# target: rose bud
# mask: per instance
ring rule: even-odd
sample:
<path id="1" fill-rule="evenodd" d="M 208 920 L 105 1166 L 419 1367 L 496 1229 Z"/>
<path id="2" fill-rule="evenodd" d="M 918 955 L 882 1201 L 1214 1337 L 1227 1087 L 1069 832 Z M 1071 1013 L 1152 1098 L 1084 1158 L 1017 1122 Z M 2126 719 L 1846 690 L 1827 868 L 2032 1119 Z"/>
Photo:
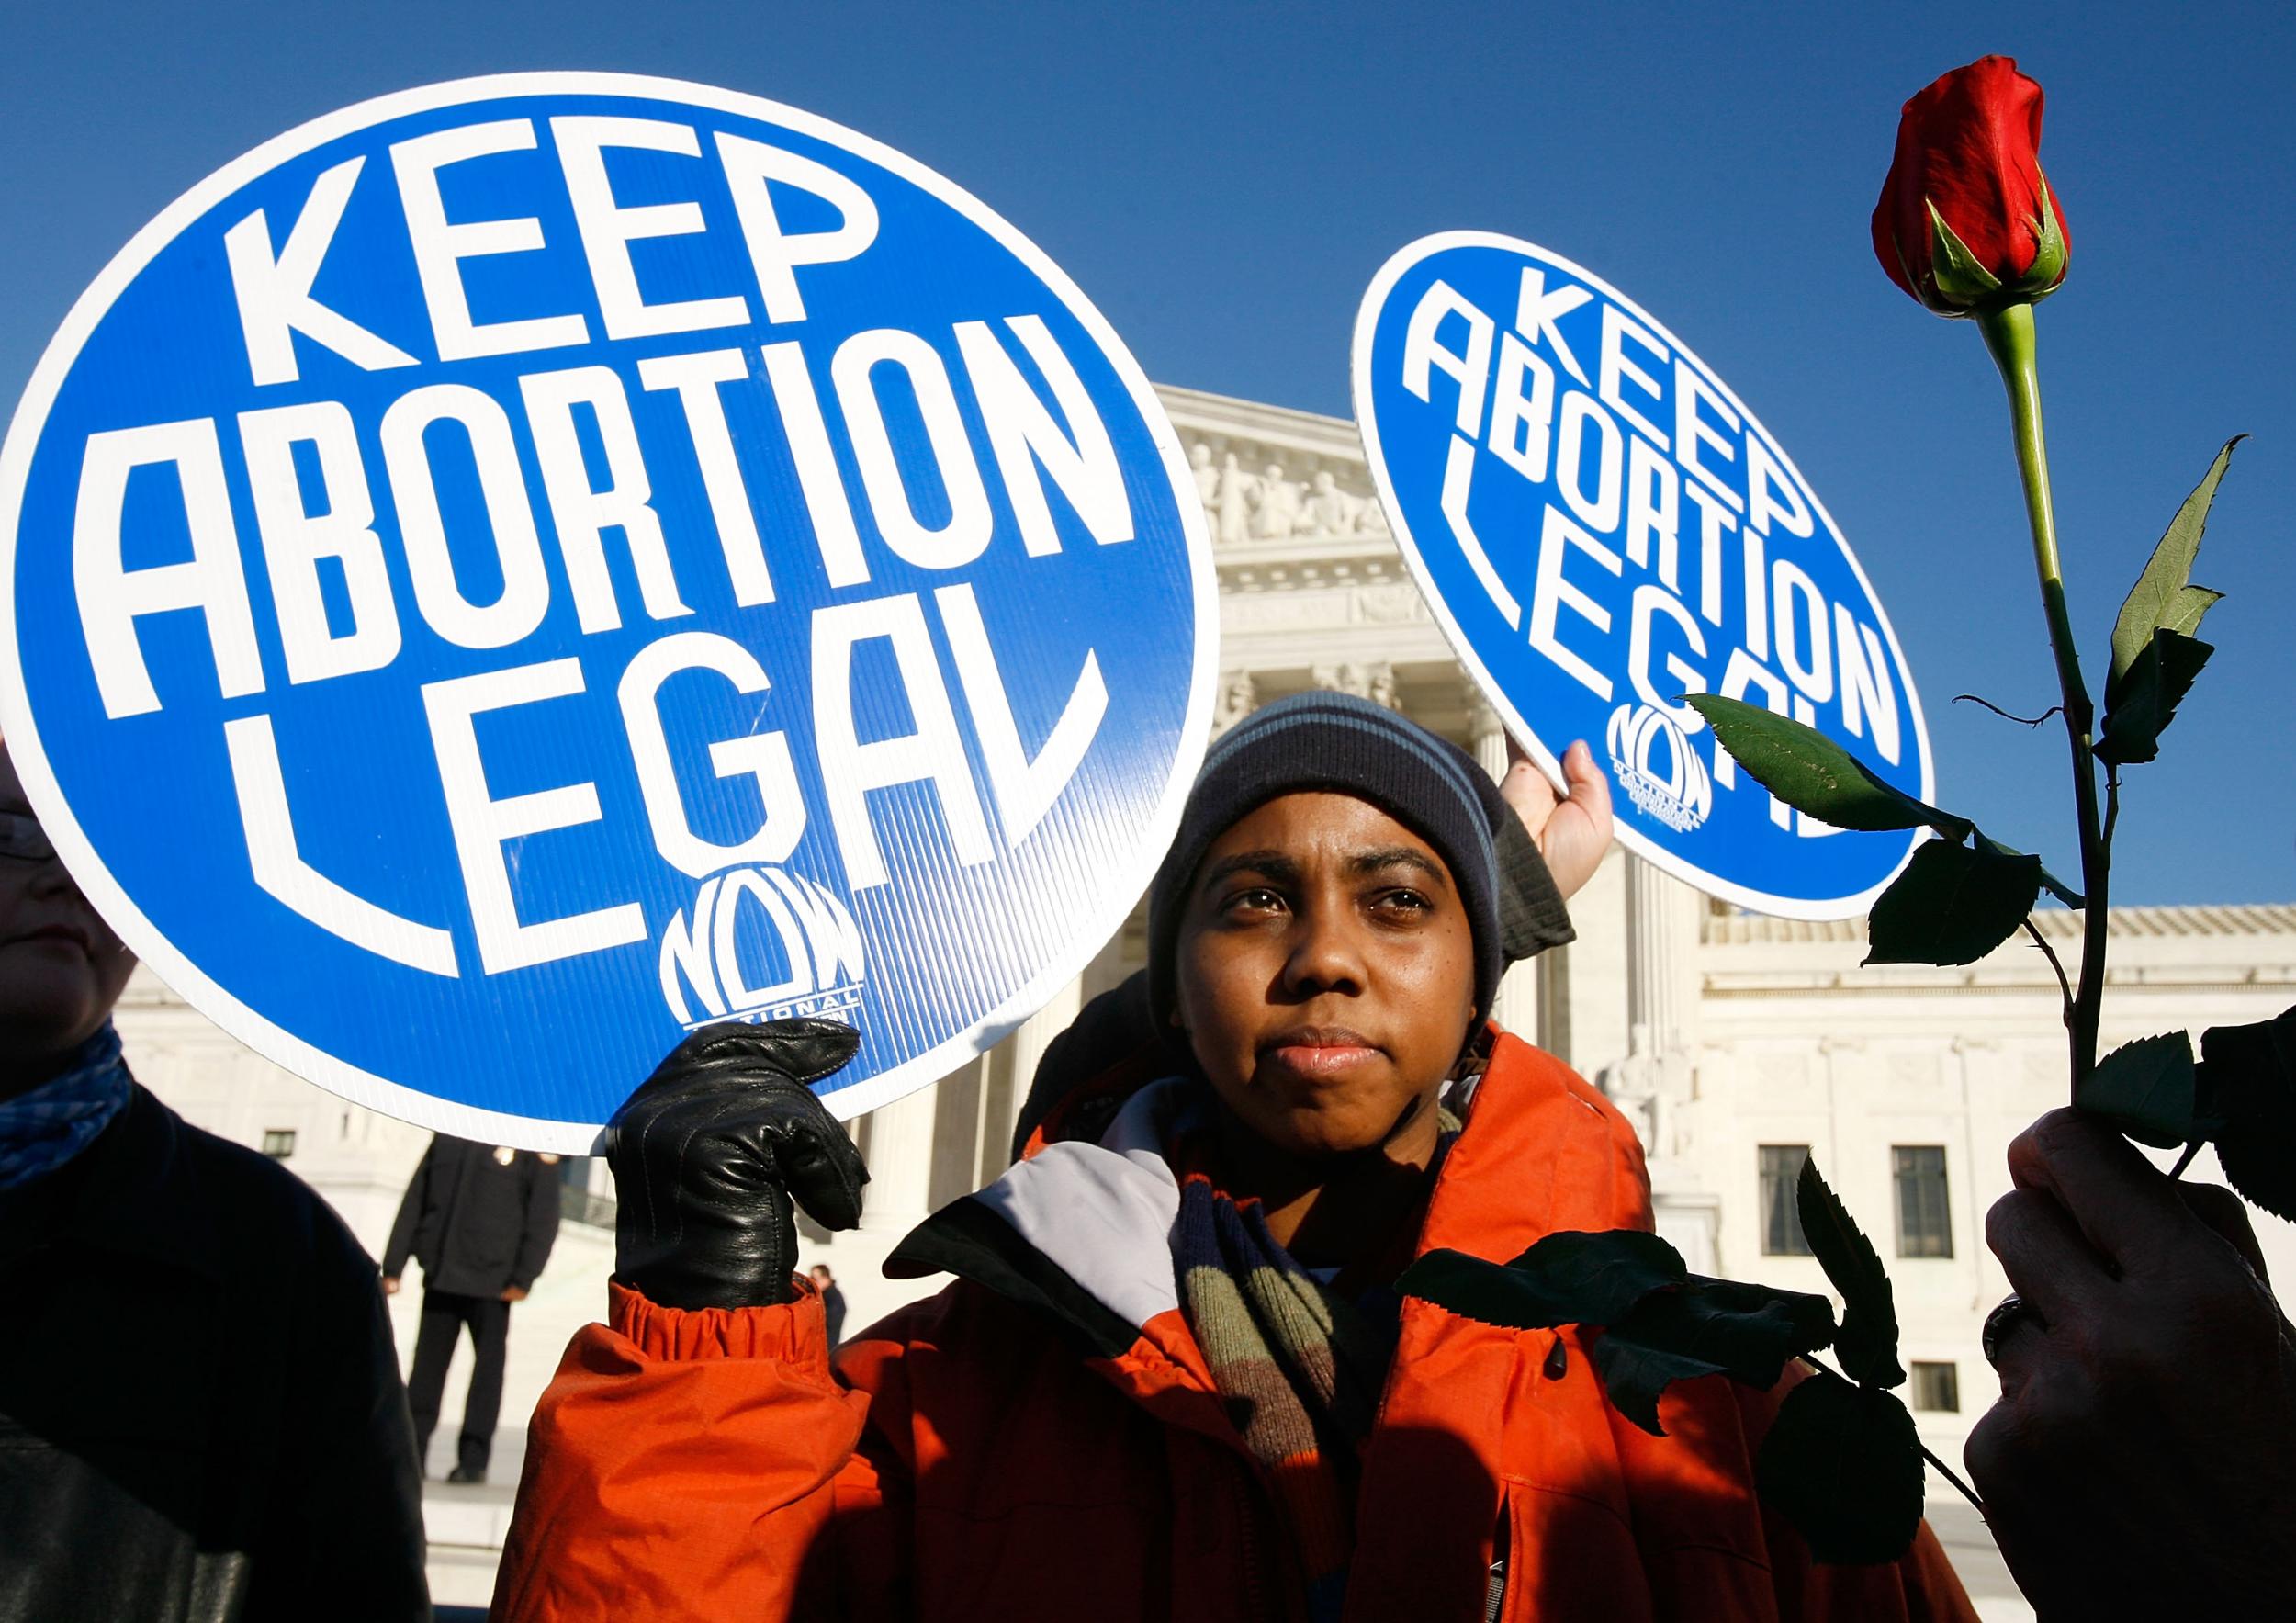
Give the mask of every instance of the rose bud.
<path id="1" fill-rule="evenodd" d="M 2015 303 L 2032 303 L 2055 290 L 2065 277 L 2069 244 L 2053 193 L 2038 164 L 2043 96 L 2041 85 L 2019 72 L 2011 57 L 1989 56 L 1944 74 L 1903 105 L 1895 157 L 1872 219 L 1873 242 L 1884 269 L 1899 287 L 1933 311 L 1957 318 Z"/>

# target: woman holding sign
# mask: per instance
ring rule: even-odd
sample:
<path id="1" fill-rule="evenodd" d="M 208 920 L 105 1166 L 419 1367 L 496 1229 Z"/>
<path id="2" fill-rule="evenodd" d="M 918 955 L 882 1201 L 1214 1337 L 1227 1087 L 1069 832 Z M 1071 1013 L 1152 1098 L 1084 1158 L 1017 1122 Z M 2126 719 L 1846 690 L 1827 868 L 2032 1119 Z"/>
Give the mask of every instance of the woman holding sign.
<path id="1" fill-rule="evenodd" d="M 1707 1379 L 1669 1391 L 1664 1440 L 1639 1432 L 1607 1403 L 1578 1331 L 1511 1333 L 1395 1296 L 1391 1282 L 1415 1255 L 1441 1245 L 1505 1258 L 1550 1232 L 1651 1226 L 1649 1181 L 1629 1124 L 1568 1067 L 1486 1021 L 1508 951 L 1536 944 L 1504 848 L 1520 834 L 1507 802 L 1461 751 L 1386 710 L 1315 693 L 1260 710 L 1213 747 L 1151 895 L 1146 1005 L 1164 1041 L 1108 1043 L 1121 1013 L 1087 1010 L 1107 1065 L 1050 1106 L 1018 1167 L 922 1224 L 888 1267 L 958 1280 L 828 1354 L 818 1297 L 793 1274 L 792 1196 L 826 1224 L 856 1223 L 864 1172 L 850 1142 L 805 1086 L 845 1063 L 854 1034 L 827 1021 L 709 1028 L 686 1043 L 624 1108 L 611 1149 L 622 1205 L 611 1324 L 582 1331 L 541 1405 L 495 1606 L 498 1618 L 1307 1617 L 1968 1618 L 1974 1614 L 1928 1532 L 1897 1565 L 1824 1569 L 1754 1502 L 1750 1460 L 1773 1399 Z M 1573 750 L 1574 800 L 1542 832 L 1559 848 L 1602 822 L 1596 770 Z"/>

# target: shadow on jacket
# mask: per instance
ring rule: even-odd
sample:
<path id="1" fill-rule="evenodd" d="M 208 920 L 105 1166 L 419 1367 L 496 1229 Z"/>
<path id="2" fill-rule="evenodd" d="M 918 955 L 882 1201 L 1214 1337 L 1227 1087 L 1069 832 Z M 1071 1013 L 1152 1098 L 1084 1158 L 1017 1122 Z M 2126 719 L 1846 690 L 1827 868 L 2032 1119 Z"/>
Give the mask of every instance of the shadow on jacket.
<path id="1" fill-rule="evenodd" d="M 96 1143 L 60 1170 L 0 1196 L 0 1299 L 8 1305 L 0 1347 L 0 1623 L 256 1623 L 268 1619 L 428 1619 L 419 1484 L 410 1423 L 374 1265 L 339 1219 L 308 1187 L 268 1158 L 194 1129 L 141 1088 Z"/>

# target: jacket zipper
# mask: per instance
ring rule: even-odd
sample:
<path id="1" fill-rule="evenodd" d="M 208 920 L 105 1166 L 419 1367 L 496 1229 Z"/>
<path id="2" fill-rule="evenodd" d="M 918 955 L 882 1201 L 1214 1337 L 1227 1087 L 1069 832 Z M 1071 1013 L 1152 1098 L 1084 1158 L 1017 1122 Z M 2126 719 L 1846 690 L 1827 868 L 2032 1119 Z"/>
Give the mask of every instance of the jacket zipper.
<path id="1" fill-rule="evenodd" d="M 1511 1520 L 1503 1499 L 1503 1514 L 1495 1530 L 1493 1559 L 1489 1566 L 1483 1623 L 1499 1623 L 1504 1607 L 1510 1564 Z"/>

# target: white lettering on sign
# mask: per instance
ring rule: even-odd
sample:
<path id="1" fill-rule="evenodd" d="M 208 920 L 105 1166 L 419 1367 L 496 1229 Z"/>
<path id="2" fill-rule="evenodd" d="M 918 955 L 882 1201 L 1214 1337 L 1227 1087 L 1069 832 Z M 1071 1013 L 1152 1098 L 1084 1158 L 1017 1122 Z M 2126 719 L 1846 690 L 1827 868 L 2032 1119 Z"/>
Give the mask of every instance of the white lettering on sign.
<path id="1" fill-rule="evenodd" d="M 1623 562 L 1617 554 L 1551 505 L 1546 510 L 1530 615 L 1529 639 L 1533 646 L 1605 702 L 1612 696 L 1612 681 L 1561 640 L 1557 630 L 1559 610 L 1566 605 L 1601 634 L 1609 632 L 1613 620 L 1607 608 L 1563 575 L 1569 550 L 1578 548 L 1615 576 L 1623 572 Z"/>
<path id="2" fill-rule="evenodd" d="M 395 402 L 381 419 L 380 436 L 405 556 L 420 613 L 430 628 L 447 641 L 468 649 L 508 648 L 535 632 L 547 611 L 550 586 L 508 415 L 490 396 L 468 385 L 441 384 L 417 389 Z M 475 604 L 462 592 L 446 535 L 431 458 L 433 446 L 458 437 L 475 466 L 502 589 L 492 603 Z M 435 426 L 447 423 L 459 433 L 435 434 Z"/>
<path id="3" fill-rule="evenodd" d="M 682 201 L 632 208 L 616 203 L 603 156 L 608 148 L 646 151 L 699 158 L 698 134 L 689 126 L 658 120 L 607 117 L 563 117 L 551 119 L 550 125 L 608 337 L 625 339 L 739 325 L 748 321 L 748 307 L 740 296 L 648 303 L 640 289 L 628 245 L 633 242 L 703 232 L 706 224 L 699 202 Z"/>
<path id="4" fill-rule="evenodd" d="M 958 862 L 970 866 L 993 860 L 994 850 L 918 597 L 906 594 L 823 608 L 813 615 L 812 679 L 816 705 L 816 746 L 850 888 L 856 893 L 891 880 L 869 811 L 868 794 L 910 783 L 931 783 Z M 866 740 L 860 736 L 852 704 L 853 651 L 860 644 L 881 640 L 889 643 L 913 722 L 911 732 Z"/>
<path id="5" fill-rule="evenodd" d="M 799 267 L 835 265 L 857 258 L 875 242 L 879 222 L 875 202 L 861 186 L 815 160 L 751 140 L 720 132 L 715 140 L 767 320 L 776 325 L 802 321 L 806 316 L 795 272 Z M 792 232 L 782 227 L 771 190 L 775 183 L 804 192 L 828 205 L 839 217 L 838 225 L 826 231 Z"/>
<path id="6" fill-rule="evenodd" d="M 299 684 L 382 668 L 398 657 L 402 638 L 381 541 L 373 528 L 375 511 L 351 413 L 337 401 L 318 401 L 242 413 L 239 420 L 242 445 L 290 683 Z M 331 626 L 321 580 L 321 561 L 336 566 L 349 603 L 351 626 L 339 635 Z M 298 443 L 314 447 L 324 506 L 315 513 L 307 505 L 297 479 L 293 452 Z"/>
<path id="7" fill-rule="evenodd" d="M 459 975 L 450 931 L 402 918 L 355 894 L 310 866 L 300 855 L 270 716 L 239 716 L 224 724 L 225 739 L 254 880 L 259 886 L 298 915 L 341 939 L 401 964 L 449 978 Z"/>
<path id="8" fill-rule="evenodd" d="M 1535 484 L 1546 481 L 1555 406 L 1555 375 L 1553 369 L 1513 332 L 1503 334 L 1490 437 L 1491 451 Z"/>
<path id="9" fill-rule="evenodd" d="M 736 603 L 747 608 L 774 602 L 771 576 L 725 411 L 723 387 L 747 378 L 748 366 L 741 350 L 729 349 L 679 355 L 645 357 L 637 365 L 642 386 L 649 391 L 674 390 L 683 412 Z"/>
<path id="10" fill-rule="evenodd" d="M 1672 358 L 1670 349 L 1616 306 L 1606 302 L 1604 307 L 1600 355 L 1600 398 L 1660 453 L 1670 449 L 1666 434 L 1642 414 L 1641 407 L 1625 398 L 1625 386 L 1630 382 L 1645 402 L 1654 407 L 1661 403 L 1662 392 L 1658 380 L 1626 352 L 1629 340 L 1662 366 Z"/>
<path id="11" fill-rule="evenodd" d="M 439 358 L 454 360 L 578 344 L 588 341 L 588 325 L 580 314 L 551 315 L 479 324 L 471 316 L 460 263 L 467 258 L 539 251 L 546 245 L 539 220 L 526 217 L 449 223 L 438 179 L 439 169 L 494 155 L 533 149 L 536 139 L 531 120 L 512 119 L 446 130 L 398 142 L 389 150 L 405 219 Z"/>
<path id="12" fill-rule="evenodd" d="M 692 925 L 681 908 L 666 930 L 658 964 L 664 999 L 681 1024 L 698 1025 L 685 990 L 690 986 L 703 1006 L 703 1020 L 735 1015 L 760 1020 L 838 1012 L 855 1004 L 865 966 L 862 941 L 851 915 L 835 896 L 807 878 L 770 868 L 742 869 L 706 880 L 695 897 Z M 780 950 L 785 977 L 778 983 L 752 985 L 742 961 L 740 929 L 743 900 L 751 900 Z"/>
<path id="13" fill-rule="evenodd" d="M 1584 287 L 1564 287 L 1550 292 L 1545 287 L 1544 272 L 1536 267 L 1525 267 L 1521 271 L 1514 322 L 1515 331 L 1530 344 L 1545 344 L 1571 377 L 1583 387 L 1589 383 L 1585 371 L 1558 325 L 1559 319 L 1586 304 L 1592 296 Z"/>
<path id="14" fill-rule="evenodd" d="M 1056 553 L 1061 547 L 1041 475 L 1048 475 L 1099 546 L 1129 541 L 1135 535 L 1132 513 L 1113 445 L 1081 380 L 1039 316 L 1023 314 L 1005 322 L 1052 387 L 1064 423 L 1055 419 L 985 321 L 959 322 L 954 331 L 974 396 L 978 400 L 1001 479 L 1016 513 L 1025 549 L 1033 557 Z"/>
<path id="15" fill-rule="evenodd" d="M 360 156 L 337 164 L 318 177 L 281 250 L 274 254 L 266 215 L 259 209 L 225 232 L 226 255 L 253 379 L 260 385 L 297 381 L 299 374 L 292 336 L 297 331 L 366 370 L 415 365 L 415 357 L 314 299 L 311 290 L 366 160 Z"/>
<path id="16" fill-rule="evenodd" d="M 86 442 L 72 539 L 74 587 L 85 644 L 106 714 L 112 720 L 161 709 L 138 637 L 137 624 L 142 616 L 195 609 L 202 614 L 222 697 L 237 697 L 263 692 L 264 682 L 216 426 L 210 419 L 93 434 Z M 131 568 L 125 561 L 123 519 L 130 478 L 141 468 L 170 468 L 193 554 L 187 561 Z"/>
<path id="17" fill-rule="evenodd" d="M 302 387 L 224 425 L 206 418 L 91 434 L 82 455 L 71 563 L 89 663 L 107 716 L 161 712 L 182 671 L 155 685 L 144 647 L 158 618 L 196 614 L 221 698 L 262 696 L 266 628 L 292 689 L 387 672 L 426 636 L 500 662 L 420 688 L 478 969 L 490 976 L 646 941 L 640 904 L 616 896 L 549 918 L 521 907 L 519 873 L 528 845 L 605 821 L 607 805 L 642 805 L 645 834 L 666 864 L 706 883 L 661 944 L 663 986 L 718 1015 L 778 988 L 745 980 L 733 920 L 768 913 L 813 945 L 804 997 L 851 995 L 861 952 L 850 914 L 783 867 L 810 827 L 826 826 L 854 893 L 892 882 L 877 819 L 924 798 L 959 864 L 978 865 L 1030 838 L 1076 780 L 1114 703 L 1097 651 L 1085 648 L 1050 732 L 1024 738 L 987 613 L 962 572 L 1001 547 L 1028 559 L 1059 559 L 1064 536 L 1120 547 L 1139 533 L 1122 462 L 1075 361 L 1036 310 L 985 310 L 922 332 L 876 326 L 830 345 L 788 338 L 625 356 L 615 344 L 808 320 L 805 289 L 871 251 L 882 223 L 868 188 L 811 157 L 676 120 L 588 115 L 484 120 L 422 132 L 388 146 L 388 179 L 360 188 L 365 156 L 320 172 L 276 248 L 272 215 L 255 209 L 222 232 L 234 319 L 254 384 Z M 381 957 L 445 977 L 460 975 L 452 927 L 402 917 L 306 861 L 295 817 L 297 735 L 251 713 L 222 724 L 237 804 L 256 885 L 313 926 Z M 1458 384 L 1462 429 L 1479 434 L 1486 393 L 1515 456 L 1546 464 L 1556 432 L 1555 368 L 1510 333 L 1496 389 L 1487 383 L 1495 325 L 1457 298 L 1427 319 L 1424 365 Z M 771 612 L 793 579 L 844 595 L 868 587 L 886 560 L 951 577 L 948 584 L 815 608 L 796 648 L 811 676 L 811 716 L 768 722 L 783 695 L 760 655 L 739 638 L 676 626 L 721 591 L 741 610 Z M 487 763 L 513 761 L 523 712 L 585 705 L 600 737 L 626 744 L 528 793 L 497 794 Z M 415 323 L 367 321 L 328 268 L 348 218 L 371 230 L 376 210 L 395 211 Z M 528 650 L 557 611 L 583 637 L 645 629 L 610 671 Z M 737 246 L 735 285 L 693 286 L 657 258 L 713 237 Z M 323 356 L 367 372 L 419 368 L 377 404 L 327 399 Z M 749 719 L 694 744 L 681 712 L 732 693 Z M 809 808 L 791 737 L 810 720 L 824 798 Z M 498 357 L 579 346 L 585 363 L 502 374 Z M 707 523 L 656 502 L 670 478 L 698 481 Z M 248 513 L 267 592 L 252 598 L 236 511 Z M 1887 676 L 1859 687 L 1878 735 Z M 895 731 L 869 731 L 889 696 Z M 531 187 L 563 186 L 562 211 Z M 1615 505 L 1618 473 L 1593 477 Z"/>
<path id="18" fill-rule="evenodd" d="M 1819 538 L 1817 512 L 1777 451 L 1686 355 L 1630 311 L 1533 265 L 1520 271 L 1511 321 L 1480 308 L 1443 276 L 1432 276 L 1410 308 L 1394 366 L 1401 388 L 1437 411 L 1449 436 L 1435 507 L 1470 574 L 1501 619 L 1558 669 L 1605 703 L 1623 671 L 1638 705 L 1660 713 L 1683 745 L 1710 756 L 1712 783 L 1732 790 L 1741 780 L 1700 716 L 1677 698 L 1708 691 L 1754 701 L 1812 725 L 1828 716 L 1851 738 L 1871 737 L 1882 759 L 1896 764 L 1911 718 L 1879 631 L 1828 595 L 1803 544 Z M 1540 488 L 1536 552 L 1524 568 L 1521 540 L 1475 518 L 1478 479 L 1514 477 Z M 1812 838 L 1835 831 L 1772 799 L 1770 819 Z M 1502 471 L 1488 471 L 1477 453 L 1487 450 Z"/>
<path id="19" fill-rule="evenodd" d="M 1467 513 L 1474 466 L 1474 443 L 1464 435 L 1454 434 L 1449 441 L 1445 479 L 1440 498 L 1441 510 L 1477 579 L 1510 627 L 1520 627 L 1522 612 L 1518 601 L 1501 579 Z"/>
<path id="20" fill-rule="evenodd" d="M 528 924 L 519 918 L 504 847 L 513 840 L 598 821 L 602 817 L 595 783 L 584 781 L 497 799 L 489 788 L 474 721 L 482 714 L 580 694 L 585 685 L 580 660 L 564 659 L 425 684 L 422 690 L 483 967 L 491 975 L 646 940 L 643 909 L 635 902 Z"/>
<path id="21" fill-rule="evenodd" d="M 934 347 L 915 334 L 889 328 L 858 332 L 839 345 L 831 366 L 832 379 L 853 445 L 871 513 L 888 547 L 904 560 L 921 568 L 946 569 L 971 564 L 987 547 L 994 524 L 985 483 L 970 446 L 949 373 Z M 911 490 L 883 410 L 881 367 L 899 373 L 899 387 L 912 400 L 923 422 L 925 443 L 948 513 L 941 524 L 929 526 L 917 514 L 917 492 Z"/>
<path id="22" fill-rule="evenodd" d="M 1410 318 L 1403 357 L 1404 385 L 1423 400 L 1432 400 L 1432 372 L 1440 370 L 1453 380 L 1458 389 L 1456 422 L 1458 432 L 1470 437 L 1480 436 L 1482 401 L 1490 365 L 1493 329 L 1491 319 L 1439 278 L 1424 294 Z M 1446 324 L 1465 327 L 1464 347 L 1447 348 L 1439 336 Z"/>
<path id="23" fill-rule="evenodd" d="M 740 862 L 779 863 L 786 860 L 805 828 L 806 812 L 786 737 L 780 730 L 714 741 L 708 750 L 711 766 L 719 779 L 749 776 L 764 807 L 758 828 L 748 839 L 729 845 L 705 840 L 692 832 L 658 704 L 658 691 L 672 675 L 705 670 L 727 679 L 740 693 L 762 693 L 771 686 L 767 674 L 748 649 L 720 635 L 695 632 L 672 635 L 649 645 L 627 666 L 616 691 L 656 847 L 667 861 L 697 879 Z"/>
<path id="24" fill-rule="evenodd" d="M 840 589 L 868 583 L 870 573 L 827 423 L 800 344 L 793 341 L 764 345 L 760 355 L 798 474 L 801 490 L 830 586 Z"/>
<path id="25" fill-rule="evenodd" d="M 1016 846 L 1036 828 L 1075 775 L 1107 712 L 1108 695 L 1095 650 L 1087 648 L 1079 675 L 1046 743 L 1035 760 L 1027 758 L 1001 675 L 971 586 L 939 588 L 935 594 L 983 751 L 1007 844 Z"/>
<path id="26" fill-rule="evenodd" d="M 522 377 L 519 381 L 542 470 L 543 480 L 581 628 L 586 634 L 615 629 L 623 624 L 602 540 L 605 529 L 619 529 L 631 556 L 647 615 L 658 621 L 692 613 L 681 598 L 660 524 L 650 504 L 651 489 L 635 424 L 620 378 L 609 366 L 590 366 Z M 609 481 L 602 488 L 592 485 L 574 422 L 577 407 L 586 408 L 603 445 Z"/>

